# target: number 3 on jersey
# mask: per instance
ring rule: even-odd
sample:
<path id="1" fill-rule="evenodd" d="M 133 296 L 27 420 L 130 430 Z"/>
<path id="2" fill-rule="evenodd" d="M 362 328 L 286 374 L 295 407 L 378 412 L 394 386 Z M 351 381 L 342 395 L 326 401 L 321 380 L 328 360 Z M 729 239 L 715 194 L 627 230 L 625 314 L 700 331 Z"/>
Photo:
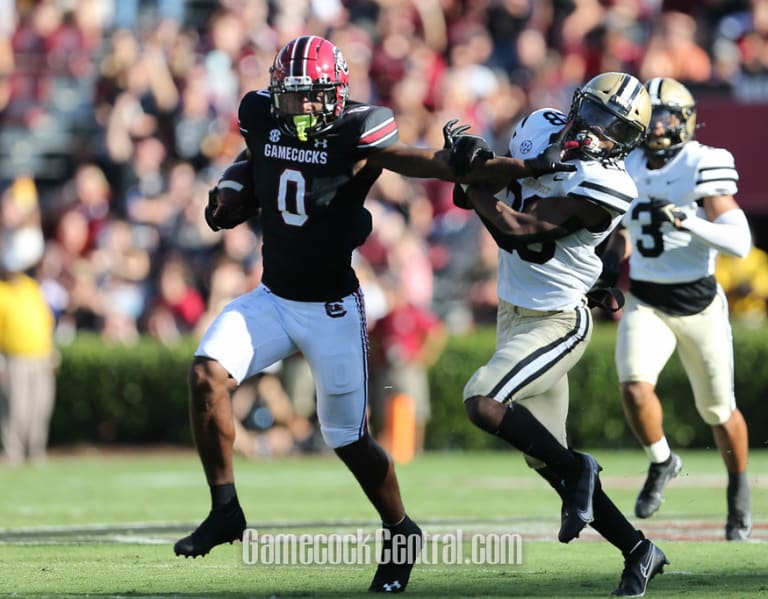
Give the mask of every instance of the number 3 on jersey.
<path id="1" fill-rule="evenodd" d="M 278 199 L 278 208 L 285 223 L 292 226 L 302 227 L 308 219 L 305 201 L 306 185 L 304 175 L 299 171 L 291 169 L 286 169 L 281 175 L 279 180 Z M 294 210 L 289 210 L 289 196 L 293 196 Z"/>
<path id="2" fill-rule="evenodd" d="M 645 257 L 658 257 L 664 250 L 664 246 L 663 237 L 659 225 L 647 224 L 641 225 L 641 233 L 642 237 L 636 243 L 638 251 Z M 637 204 L 632 211 L 631 218 L 636 221 L 640 222 L 642 220 L 651 223 L 651 210 L 650 203 L 643 202 Z M 647 212 L 647 217 L 641 219 L 640 215 Z"/>

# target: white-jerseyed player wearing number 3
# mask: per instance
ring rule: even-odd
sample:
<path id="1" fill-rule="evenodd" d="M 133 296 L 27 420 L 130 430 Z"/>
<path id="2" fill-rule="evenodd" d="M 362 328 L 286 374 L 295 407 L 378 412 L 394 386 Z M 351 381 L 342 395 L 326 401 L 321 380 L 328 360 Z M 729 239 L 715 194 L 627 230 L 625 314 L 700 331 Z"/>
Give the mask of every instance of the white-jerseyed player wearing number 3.
<path id="1" fill-rule="evenodd" d="M 465 407 L 470 420 L 478 427 L 500 437 L 524 453 L 526 460 L 562 497 L 561 526 L 558 537 L 561 542 L 571 542 L 588 523 L 622 552 L 626 563 L 615 596 L 644 596 L 648 582 L 668 562 L 664 553 L 629 522 L 605 493 L 598 475 L 600 468 L 593 457 L 567 448 L 566 423 L 569 402 L 568 373 L 584 353 L 592 334 L 592 319 L 586 296 L 598 279 L 603 265 L 595 250 L 611 233 L 638 192 L 624 167 L 623 157 L 644 138 L 651 111 L 649 96 L 639 80 L 625 73 L 604 73 L 588 81 L 575 95 L 568 116 L 552 108 L 537 110 L 518 124 L 509 143 L 510 155 L 518 159 L 537 155 L 557 139 L 563 140 L 563 162 L 573 165 L 573 170 L 513 181 L 489 168 L 473 170 L 472 184 L 465 189 L 467 198 L 458 197 L 457 204 L 473 207 L 499 246 L 497 344 L 494 356 L 469 379 L 464 390 Z"/>
<path id="2" fill-rule="evenodd" d="M 681 471 L 682 461 L 670 449 L 662 427 L 662 406 L 654 389 L 659 375 L 676 348 L 691 384 L 697 410 L 704 421 L 710 426 L 728 472 L 726 539 L 747 540 L 751 530 L 751 504 L 746 472 L 748 448 L 747 427 L 736 405 L 733 384 L 732 340 L 726 299 L 714 276 L 714 263 L 717 252 L 744 257 L 751 249 L 751 236 L 746 217 L 734 199 L 738 177 L 733 157 L 727 150 L 703 145 L 693 139 L 696 126 L 696 108 L 693 96 L 682 84 L 671 78 L 655 78 L 646 83 L 653 107 L 648 137 L 626 160 L 627 169 L 638 185 L 639 198 L 631 205 L 623 222 L 625 228 L 611 240 L 609 251 L 614 265 L 629 253 L 630 291 L 618 329 L 616 363 L 627 421 L 651 460 L 647 479 L 636 500 L 636 516 L 646 519 L 660 508 L 664 486 Z"/>

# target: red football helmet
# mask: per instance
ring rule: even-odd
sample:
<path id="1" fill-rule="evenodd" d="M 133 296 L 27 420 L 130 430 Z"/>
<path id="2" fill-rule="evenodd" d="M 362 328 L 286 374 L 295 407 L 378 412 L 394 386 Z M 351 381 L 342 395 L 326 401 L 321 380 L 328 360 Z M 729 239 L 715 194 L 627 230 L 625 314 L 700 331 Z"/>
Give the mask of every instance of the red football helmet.
<path id="1" fill-rule="evenodd" d="M 284 130 L 290 134 L 306 140 L 306 133 L 316 133 L 326 128 L 342 111 L 348 96 L 348 66 L 340 50 L 329 41 L 321 37 L 309 35 L 296 38 L 285 45 L 278 53 L 270 70 L 270 80 L 269 91 L 272 101 L 272 112 L 279 119 Z M 312 101 L 322 103 L 322 109 L 319 114 L 307 115 L 301 111 L 301 99 L 297 99 L 297 95 L 309 96 Z"/>

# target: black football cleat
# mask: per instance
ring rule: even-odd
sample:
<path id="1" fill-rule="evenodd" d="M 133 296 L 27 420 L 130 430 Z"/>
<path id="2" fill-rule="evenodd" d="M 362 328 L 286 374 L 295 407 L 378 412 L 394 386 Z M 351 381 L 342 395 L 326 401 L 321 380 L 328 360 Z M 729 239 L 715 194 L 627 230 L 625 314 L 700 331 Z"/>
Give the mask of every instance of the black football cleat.
<path id="1" fill-rule="evenodd" d="M 590 455 L 585 453 L 573 452 L 579 462 L 579 468 L 564 478 L 563 483 L 564 490 L 561 514 L 561 527 L 558 534 L 558 540 L 563 543 L 567 543 L 578 537 L 583 528 L 594 520 L 593 505 L 593 498 L 598 474 L 602 469 L 594 458 Z"/>
<path id="2" fill-rule="evenodd" d="M 629 597 L 644 597 L 649 581 L 657 574 L 663 574 L 663 568 L 670 563 L 662 551 L 648 539 L 644 539 L 630 554 L 625 560 L 625 565 L 619 585 L 612 593 L 612 596 Z"/>
<path id="3" fill-rule="evenodd" d="M 680 458 L 677 454 L 671 453 L 669 458 L 664 462 L 657 464 L 650 464 L 646 480 L 636 500 L 635 509 L 636 516 L 640 518 L 647 518 L 654 514 L 660 507 L 663 502 L 663 493 L 664 489 L 669 482 L 678 475 L 682 467 L 682 462 Z"/>
<path id="4" fill-rule="evenodd" d="M 751 513 L 742 511 L 735 511 L 728 514 L 725 531 L 726 535 L 726 540 L 731 541 L 746 541 L 750 538 L 752 530 L 752 520 Z"/>
<path id="5" fill-rule="evenodd" d="M 241 540 L 246 526 L 246 518 L 236 498 L 230 504 L 221 509 L 211 510 L 207 517 L 197 528 L 194 532 L 176 542 L 174 546 L 174 551 L 177 556 L 194 557 L 205 556 L 214 546 L 225 543 L 232 543 L 237 540 Z"/>
<path id="6" fill-rule="evenodd" d="M 392 533 L 383 539 L 382 546 L 382 556 L 368 591 L 376 593 L 399 593 L 404 592 L 407 586 L 412 568 L 421 551 L 423 543 L 423 534 L 419 526 L 406 515 L 404 520 L 398 525 L 388 529 Z M 390 558 L 385 561 L 385 557 Z"/>

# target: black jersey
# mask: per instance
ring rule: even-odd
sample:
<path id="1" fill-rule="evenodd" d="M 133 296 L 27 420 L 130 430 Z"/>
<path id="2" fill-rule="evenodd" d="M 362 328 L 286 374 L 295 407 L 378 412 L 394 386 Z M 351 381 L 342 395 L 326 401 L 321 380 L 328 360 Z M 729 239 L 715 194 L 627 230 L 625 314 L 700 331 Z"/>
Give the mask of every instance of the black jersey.
<path id="1" fill-rule="evenodd" d="M 367 166 L 355 172 L 356 165 L 364 158 L 398 141 L 397 126 L 390 109 L 349 101 L 342 112 L 322 134 L 304 141 L 284 133 L 270 111 L 270 99 L 266 90 L 248 92 L 241 101 L 238 114 L 241 132 L 252 155 L 254 189 L 261 206 L 261 224 L 263 235 L 263 283 L 279 296 L 297 301 L 329 301 L 338 299 L 356 290 L 359 284 L 351 265 L 352 251 L 366 240 L 372 229 L 371 215 L 363 206 L 366 195 L 382 170 Z"/>

